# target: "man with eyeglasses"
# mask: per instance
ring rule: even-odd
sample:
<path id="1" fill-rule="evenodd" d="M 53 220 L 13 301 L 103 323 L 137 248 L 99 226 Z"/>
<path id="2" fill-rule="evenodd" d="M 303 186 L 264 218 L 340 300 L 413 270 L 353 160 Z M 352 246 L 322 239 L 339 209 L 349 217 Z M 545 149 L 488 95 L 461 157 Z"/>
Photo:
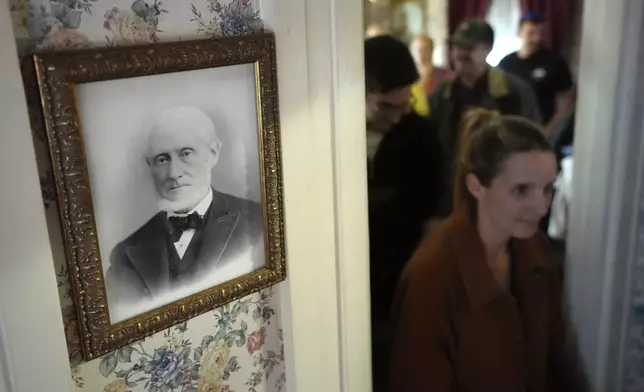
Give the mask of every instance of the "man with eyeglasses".
<path id="1" fill-rule="evenodd" d="M 412 111 L 410 101 L 410 88 L 419 78 L 414 61 L 406 45 L 392 36 L 383 35 L 367 39 L 365 43 L 366 110 L 368 165 L 371 292 L 374 363 L 374 392 L 387 385 L 384 379 L 388 372 L 387 352 L 390 341 L 390 306 L 401 271 L 421 239 L 426 222 L 433 214 L 443 191 L 441 151 L 435 132 L 429 128 L 427 120 Z"/>

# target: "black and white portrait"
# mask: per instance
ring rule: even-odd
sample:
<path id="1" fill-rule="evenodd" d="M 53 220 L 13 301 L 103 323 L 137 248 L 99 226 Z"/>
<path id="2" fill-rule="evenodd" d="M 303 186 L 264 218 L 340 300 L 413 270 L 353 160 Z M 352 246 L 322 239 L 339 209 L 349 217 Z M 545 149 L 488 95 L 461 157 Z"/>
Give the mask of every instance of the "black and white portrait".
<path id="1" fill-rule="evenodd" d="M 79 110 L 85 147 L 111 323 L 122 321 L 259 269 L 265 264 L 256 95 L 253 64 L 234 66 L 84 84 L 78 86 Z"/>

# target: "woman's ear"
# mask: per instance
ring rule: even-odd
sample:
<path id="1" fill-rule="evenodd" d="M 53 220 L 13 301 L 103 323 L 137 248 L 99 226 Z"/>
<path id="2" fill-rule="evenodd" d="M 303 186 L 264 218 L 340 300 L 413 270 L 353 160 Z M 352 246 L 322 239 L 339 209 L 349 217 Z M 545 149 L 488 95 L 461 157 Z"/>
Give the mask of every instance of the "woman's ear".
<path id="1" fill-rule="evenodd" d="M 472 173 L 468 173 L 466 176 L 465 181 L 466 186 L 469 192 L 476 200 L 480 200 L 483 197 L 485 189 L 481 183 L 476 175 Z"/>

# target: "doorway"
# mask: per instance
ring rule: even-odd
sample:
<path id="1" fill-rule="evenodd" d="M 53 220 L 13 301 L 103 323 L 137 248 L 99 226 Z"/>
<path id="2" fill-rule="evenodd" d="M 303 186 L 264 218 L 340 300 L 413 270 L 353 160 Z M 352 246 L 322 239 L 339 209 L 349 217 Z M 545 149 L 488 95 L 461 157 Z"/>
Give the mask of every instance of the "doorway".
<path id="1" fill-rule="evenodd" d="M 642 146 L 638 131 L 642 127 L 641 118 L 632 111 L 642 103 L 641 93 L 632 87 L 641 76 L 635 66 L 641 57 L 642 41 L 636 37 L 639 28 L 624 26 L 637 26 L 642 17 L 642 7 L 624 1 L 611 8 L 595 0 L 572 2 L 573 15 L 569 22 L 572 30 L 561 47 L 577 82 L 577 102 L 574 108 L 576 120 L 572 128 L 576 133 L 574 150 L 570 143 L 563 145 L 562 154 L 571 164 L 573 150 L 575 165 L 566 165 L 565 175 L 573 189 L 562 207 L 563 228 L 559 228 L 556 240 L 565 242 L 562 252 L 566 265 L 566 290 L 570 316 L 577 331 L 580 347 L 590 378 L 600 391 L 637 390 L 632 386 L 635 351 L 624 346 L 625 338 L 633 342 L 642 336 L 634 326 L 641 295 L 642 275 L 635 256 L 639 253 L 636 238 L 642 227 L 638 220 L 638 205 L 643 193 L 640 182 L 642 161 L 639 157 Z M 518 20 L 507 22 L 508 16 L 516 20 L 520 14 L 517 7 L 502 7 L 506 1 L 491 1 L 488 19 L 499 33 L 494 51 L 488 59 L 489 65 L 497 65 L 504 56 L 518 49 L 516 35 Z M 408 29 L 393 28 L 394 22 L 379 15 L 386 31 L 409 43 Z M 373 28 L 378 22 L 376 18 L 365 21 L 365 27 Z M 381 11 L 386 4 L 394 11 L 393 2 L 378 1 Z M 612 61 L 599 60 L 599 51 Z M 447 58 L 434 52 L 434 58 Z M 634 187 L 624 187 L 622 180 Z M 372 8 L 373 1 L 364 4 Z M 365 9 L 365 17 L 372 15 Z M 619 36 L 626 44 L 619 44 Z"/>

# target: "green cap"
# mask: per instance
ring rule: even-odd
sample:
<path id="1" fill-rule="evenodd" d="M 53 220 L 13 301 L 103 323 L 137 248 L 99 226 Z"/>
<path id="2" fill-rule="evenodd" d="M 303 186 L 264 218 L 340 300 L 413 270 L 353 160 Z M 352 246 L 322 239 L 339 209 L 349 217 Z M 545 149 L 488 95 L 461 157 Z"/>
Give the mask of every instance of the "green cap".
<path id="1" fill-rule="evenodd" d="M 491 47 L 494 43 L 494 32 L 491 26 L 483 20 L 479 19 L 474 19 L 470 20 L 466 20 L 459 25 L 453 34 L 450 40 L 452 44 L 460 46 L 475 46 L 480 44 L 484 44 Z"/>

